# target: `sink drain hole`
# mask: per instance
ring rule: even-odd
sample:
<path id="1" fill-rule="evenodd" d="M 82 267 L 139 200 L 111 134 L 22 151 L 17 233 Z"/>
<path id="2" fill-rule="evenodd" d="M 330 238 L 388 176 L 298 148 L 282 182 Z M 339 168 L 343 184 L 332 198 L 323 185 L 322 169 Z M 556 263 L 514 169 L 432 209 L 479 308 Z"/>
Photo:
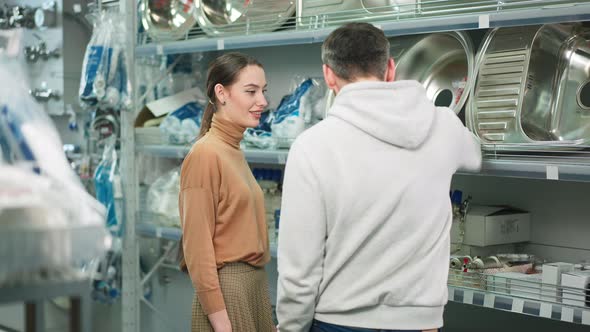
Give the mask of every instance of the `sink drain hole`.
<path id="1" fill-rule="evenodd" d="M 453 101 L 453 95 L 452 91 L 448 89 L 444 89 L 444 90 L 439 91 L 435 98 L 434 102 L 435 106 L 442 107 L 449 107 L 452 105 Z"/>
<path id="2" fill-rule="evenodd" d="M 578 102 L 579 106 L 585 109 L 590 109 L 590 81 L 585 82 L 580 88 L 578 92 Z"/>

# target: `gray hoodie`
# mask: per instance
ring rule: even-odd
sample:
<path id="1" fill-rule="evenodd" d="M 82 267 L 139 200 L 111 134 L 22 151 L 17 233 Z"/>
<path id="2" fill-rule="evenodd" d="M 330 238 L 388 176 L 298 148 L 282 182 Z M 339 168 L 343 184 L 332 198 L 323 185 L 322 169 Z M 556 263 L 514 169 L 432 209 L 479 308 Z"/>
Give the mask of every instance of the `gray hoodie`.
<path id="1" fill-rule="evenodd" d="M 434 106 L 419 83 L 414 81 L 395 82 L 360 82 L 346 85 L 337 96 L 327 118 L 298 137 L 290 151 L 285 173 L 279 237 L 278 262 L 279 275 L 277 312 L 280 332 L 308 331 L 313 318 L 333 324 L 366 328 L 414 330 L 437 328 L 443 325 L 442 317 L 447 298 L 447 282 L 452 216 L 449 192 L 452 175 L 459 169 L 478 170 L 481 164 L 480 145 L 451 110 Z"/>

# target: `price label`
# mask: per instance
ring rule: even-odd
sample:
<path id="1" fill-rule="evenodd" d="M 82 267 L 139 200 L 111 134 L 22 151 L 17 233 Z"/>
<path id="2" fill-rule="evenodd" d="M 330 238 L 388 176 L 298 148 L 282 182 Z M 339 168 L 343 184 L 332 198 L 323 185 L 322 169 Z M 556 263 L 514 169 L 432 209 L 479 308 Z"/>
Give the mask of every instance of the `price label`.
<path id="1" fill-rule="evenodd" d="M 559 178 L 559 171 L 558 166 L 551 165 L 547 165 L 546 168 L 546 178 L 550 180 L 558 180 Z"/>
<path id="2" fill-rule="evenodd" d="M 490 19 L 489 15 L 485 14 L 487 15 L 480 15 L 479 18 L 479 23 L 478 27 L 483 29 L 485 28 L 489 28 L 490 26 Z"/>
<path id="3" fill-rule="evenodd" d="M 282 153 L 279 153 L 278 156 L 278 163 L 281 164 L 285 164 L 286 162 L 287 155 Z"/>

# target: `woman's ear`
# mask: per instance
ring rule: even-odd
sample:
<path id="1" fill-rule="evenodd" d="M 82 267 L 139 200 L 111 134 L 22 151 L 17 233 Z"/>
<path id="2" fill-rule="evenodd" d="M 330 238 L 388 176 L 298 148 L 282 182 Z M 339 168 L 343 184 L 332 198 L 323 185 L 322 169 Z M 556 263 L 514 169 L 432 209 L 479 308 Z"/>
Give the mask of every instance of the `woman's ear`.
<path id="1" fill-rule="evenodd" d="M 215 85 L 214 90 L 216 97 L 217 100 L 221 105 L 225 105 L 226 103 L 227 96 L 227 92 L 224 86 L 223 85 L 218 83 L 218 84 Z"/>

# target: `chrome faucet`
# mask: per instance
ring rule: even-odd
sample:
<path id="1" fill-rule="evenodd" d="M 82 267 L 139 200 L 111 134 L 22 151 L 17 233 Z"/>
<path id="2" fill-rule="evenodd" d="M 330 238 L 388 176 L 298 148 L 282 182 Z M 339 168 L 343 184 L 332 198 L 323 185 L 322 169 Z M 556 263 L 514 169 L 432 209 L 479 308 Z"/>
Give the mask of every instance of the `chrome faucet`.
<path id="1" fill-rule="evenodd" d="M 48 50 L 45 42 L 41 41 L 39 44 L 25 47 L 25 50 L 24 50 L 27 61 L 33 63 L 37 62 L 40 59 L 47 60 L 50 58 L 59 58 L 60 54 L 59 49 Z"/>

